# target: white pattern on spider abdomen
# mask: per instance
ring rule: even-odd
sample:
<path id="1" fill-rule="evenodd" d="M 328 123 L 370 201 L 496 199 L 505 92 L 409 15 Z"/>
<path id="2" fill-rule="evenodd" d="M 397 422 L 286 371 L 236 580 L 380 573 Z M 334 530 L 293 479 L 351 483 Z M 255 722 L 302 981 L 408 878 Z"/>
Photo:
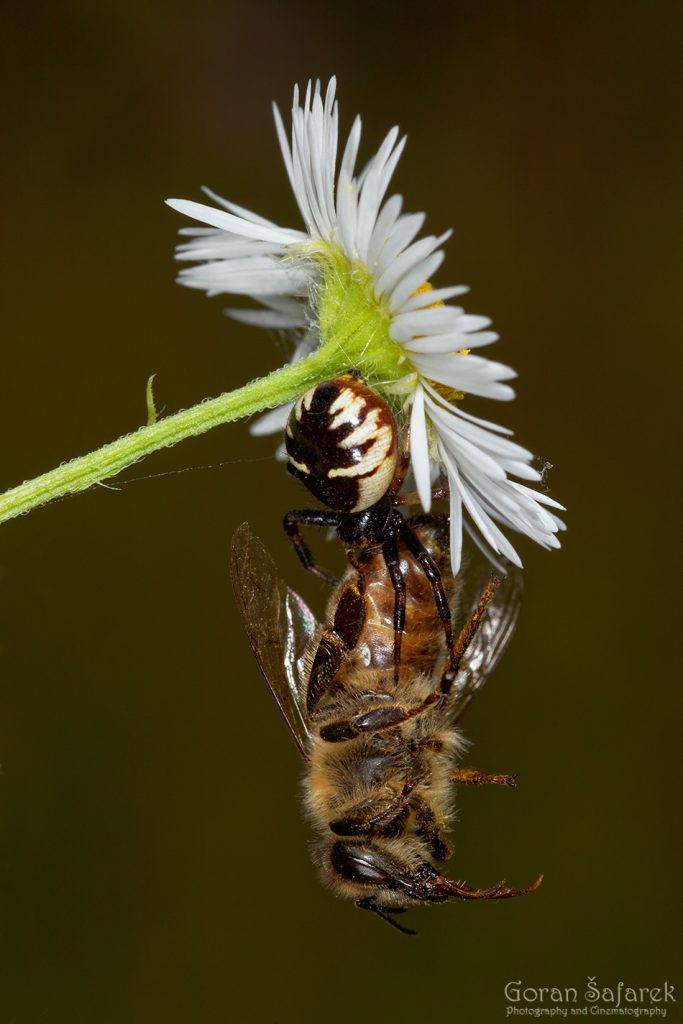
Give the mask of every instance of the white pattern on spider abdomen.
<path id="1" fill-rule="evenodd" d="M 395 473 L 396 459 L 391 455 L 395 448 L 394 433 L 391 426 L 381 421 L 380 410 L 374 409 L 369 412 L 364 422 L 354 429 L 348 437 L 339 442 L 339 446 L 348 449 L 367 442 L 371 442 L 361 461 L 348 467 L 333 468 L 328 471 L 328 478 L 341 477 L 358 477 L 359 490 L 358 501 L 353 511 L 360 511 L 376 503 L 388 489 Z"/>
<path id="2" fill-rule="evenodd" d="M 290 464 L 296 474 L 317 497 L 331 508 L 339 511 L 358 512 L 369 508 L 381 499 L 387 491 L 395 474 L 398 457 L 398 436 L 393 416 L 386 402 L 360 379 L 350 374 L 316 386 L 299 399 L 291 413 L 286 432 L 285 441 Z"/>

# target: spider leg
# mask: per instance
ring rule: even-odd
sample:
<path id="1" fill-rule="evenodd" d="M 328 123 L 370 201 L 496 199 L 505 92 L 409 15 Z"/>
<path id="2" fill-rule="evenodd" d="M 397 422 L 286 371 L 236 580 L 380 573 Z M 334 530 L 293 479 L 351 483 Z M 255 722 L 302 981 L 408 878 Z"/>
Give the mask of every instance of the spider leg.
<path id="1" fill-rule="evenodd" d="M 449 651 L 453 652 L 453 638 L 450 607 L 439 569 L 434 560 L 407 522 L 403 518 L 399 512 L 394 511 L 395 524 L 408 549 L 417 561 L 430 583 L 438 613 L 442 622 L 446 644 Z"/>
<path id="2" fill-rule="evenodd" d="M 401 571 L 397 535 L 393 530 L 382 546 L 382 551 L 385 563 L 390 576 L 394 592 L 394 682 L 398 681 L 401 656 L 402 636 L 405 625 L 406 591 L 405 582 Z"/>
<path id="3" fill-rule="evenodd" d="M 303 566 L 314 575 L 333 586 L 338 583 L 338 579 L 332 574 L 317 564 L 300 531 L 300 525 L 337 528 L 338 522 L 338 517 L 335 513 L 321 510 L 292 510 L 285 514 L 283 522 L 284 530 L 292 542 L 296 553 Z"/>
<path id="4" fill-rule="evenodd" d="M 410 432 L 408 428 L 406 434 L 403 452 L 398 463 L 394 478 L 390 487 L 390 491 L 396 501 L 401 499 L 395 499 L 405 480 L 410 464 Z"/>

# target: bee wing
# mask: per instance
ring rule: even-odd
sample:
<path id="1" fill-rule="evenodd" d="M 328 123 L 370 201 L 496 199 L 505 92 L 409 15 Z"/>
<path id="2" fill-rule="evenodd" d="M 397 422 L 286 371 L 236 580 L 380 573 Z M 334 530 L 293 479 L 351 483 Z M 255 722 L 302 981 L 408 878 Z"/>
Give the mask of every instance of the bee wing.
<path id="1" fill-rule="evenodd" d="M 458 721 L 478 692 L 485 684 L 505 653 L 515 630 L 519 615 L 523 590 L 522 585 L 522 573 L 513 565 L 505 565 L 506 575 L 487 608 L 477 632 L 462 659 L 460 670 L 455 681 L 454 721 Z M 468 585 L 469 593 L 462 602 L 468 618 L 474 610 L 491 576 L 481 569 L 472 573 Z"/>
<path id="2" fill-rule="evenodd" d="M 306 681 L 303 665 L 303 652 L 318 628 L 317 621 L 303 600 L 283 582 L 272 559 L 260 539 L 253 534 L 248 524 L 243 522 L 233 534 L 231 553 L 231 574 L 235 596 L 249 642 L 263 674 L 302 756 L 306 758 L 311 736 L 307 724 L 305 696 Z"/>

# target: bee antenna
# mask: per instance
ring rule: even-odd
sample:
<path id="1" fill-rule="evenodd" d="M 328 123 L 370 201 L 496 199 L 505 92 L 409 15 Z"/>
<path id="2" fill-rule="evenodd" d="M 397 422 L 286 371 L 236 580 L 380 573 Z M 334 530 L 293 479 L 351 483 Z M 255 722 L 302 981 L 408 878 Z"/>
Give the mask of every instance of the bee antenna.
<path id="1" fill-rule="evenodd" d="M 406 935 L 413 936 L 418 932 L 403 926 L 396 921 L 392 915 L 406 913 L 407 907 L 388 907 L 376 903 L 374 897 L 367 897 L 356 901 L 356 906 L 360 909 L 371 911 L 401 933 Z"/>

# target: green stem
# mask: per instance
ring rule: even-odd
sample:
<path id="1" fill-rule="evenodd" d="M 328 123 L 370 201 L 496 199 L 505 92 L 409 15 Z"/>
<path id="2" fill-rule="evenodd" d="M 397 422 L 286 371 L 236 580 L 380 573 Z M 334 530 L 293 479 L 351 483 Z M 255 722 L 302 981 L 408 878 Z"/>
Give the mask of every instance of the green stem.
<path id="1" fill-rule="evenodd" d="M 185 411 L 157 420 L 151 378 L 147 387 L 148 425 L 87 455 L 76 459 L 0 495 L 0 523 L 64 495 L 81 491 L 114 476 L 151 453 L 218 426 L 285 403 L 304 394 L 309 388 L 352 367 L 359 369 L 367 381 L 381 391 L 398 411 L 403 403 L 406 391 L 400 384 L 410 379 L 413 369 L 402 346 L 391 339 L 389 331 L 390 312 L 375 298 L 373 277 L 365 267 L 350 262 L 341 250 L 331 246 L 316 252 L 321 265 L 321 282 L 317 308 L 321 345 L 313 354 L 295 364 L 283 367 L 234 391 L 203 402 Z"/>
<path id="2" fill-rule="evenodd" d="M 215 427 L 285 403 L 302 394 L 310 387 L 348 368 L 347 357 L 339 347 L 326 345 L 305 359 L 272 372 L 267 377 L 257 379 L 236 390 L 205 401 L 186 410 L 158 420 L 87 455 L 73 460 L 0 495 L 0 522 L 6 521 L 61 496 L 81 491 L 113 476 L 153 452 L 175 444 L 183 439 L 201 434 Z"/>

